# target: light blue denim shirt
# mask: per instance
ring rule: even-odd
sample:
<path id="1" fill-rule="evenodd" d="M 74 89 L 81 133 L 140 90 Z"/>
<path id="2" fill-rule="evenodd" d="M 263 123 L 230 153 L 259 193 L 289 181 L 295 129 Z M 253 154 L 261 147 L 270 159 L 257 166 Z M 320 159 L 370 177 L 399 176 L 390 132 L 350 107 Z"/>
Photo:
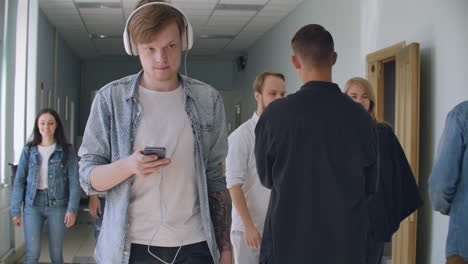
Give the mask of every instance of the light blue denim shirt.
<path id="1" fill-rule="evenodd" d="M 133 145 L 137 128 L 142 114 L 142 107 L 137 101 L 136 95 L 142 72 L 126 77 L 108 84 L 99 90 L 93 102 L 79 153 L 80 159 L 80 184 L 87 194 L 94 194 L 99 193 L 90 185 L 90 173 L 97 166 L 111 163 L 129 156 L 133 153 Z M 219 263 L 219 251 L 216 243 L 214 230 L 210 215 L 208 193 L 226 191 L 226 183 L 223 166 L 227 153 L 227 135 L 224 106 L 221 96 L 215 89 L 204 83 L 179 74 L 179 80 L 184 90 L 186 98 L 185 110 L 191 122 L 194 135 L 194 152 L 198 194 L 204 233 L 215 263 Z M 106 192 L 107 197 L 102 227 L 94 255 L 96 262 L 113 264 L 120 263 L 128 264 L 131 244 L 127 234 L 129 225 L 128 208 L 131 191 L 131 185 L 134 180 L 133 176 Z"/>
<path id="2" fill-rule="evenodd" d="M 439 144 L 437 158 L 431 173 L 429 180 L 429 192 L 433 207 L 437 211 L 445 215 L 450 215 L 450 221 L 446 247 L 446 255 L 447 257 L 457 254 L 468 260 L 468 150 L 467 146 L 468 140 L 468 100 L 456 106 L 448 115 L 443 134 Z"/>
<path id="3" fill-rule="evenodd" d="M 81 191 L 78 176 L 78 169 L 77 156 L 73 147 L 70 144 L 66 160 L 66 164 L 64 164 L 64 152 L 62 147 L 57 144 L 54 151 L 51 155 L 48 162 L 48 188 L 49 202 L 50 206 L 54 207 L 67 206 L 67 211 L 77 214 Z M 37 146 L 25 146 L 22 151 L 14 183 L 11 204 L 11 212 L 12 216 L 21 216 L 21 205 L 32 206 L 35 198 L 40 174 L 41 164 L 41 157 Z"/>

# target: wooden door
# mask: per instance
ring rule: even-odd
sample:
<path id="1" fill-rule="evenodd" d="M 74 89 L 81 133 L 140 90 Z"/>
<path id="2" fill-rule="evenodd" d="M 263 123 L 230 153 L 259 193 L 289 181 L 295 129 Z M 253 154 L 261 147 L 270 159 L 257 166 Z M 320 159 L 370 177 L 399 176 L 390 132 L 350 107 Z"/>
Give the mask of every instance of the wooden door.
<path id="1" fill-rule="evenodd" d="M 395 61 L 395 89 L 394 108 L 389 108 L 394 110 L 394 126 L 395 132 L 405 152 L 415 177 L 416 182 L 418 182 L 419 172 L 419 127 L 420 105 L 420 82 L 419 43 L 413 43 L 407 46 L 404 41 L 395 45 L 368 55 L 366 59 L 367 61 L 367 77 L 375 89 L 376 99 L 376 117 L 380 120 L 384 120 L 386 105 L 385 91 L 384 68 L 385 63 Z M 394 235 L 392 239 L 392 263 L 397 264 L 414 264 L 416 260 L 417 215 L 416 211 L 402 222 L 399 229 Z"/>

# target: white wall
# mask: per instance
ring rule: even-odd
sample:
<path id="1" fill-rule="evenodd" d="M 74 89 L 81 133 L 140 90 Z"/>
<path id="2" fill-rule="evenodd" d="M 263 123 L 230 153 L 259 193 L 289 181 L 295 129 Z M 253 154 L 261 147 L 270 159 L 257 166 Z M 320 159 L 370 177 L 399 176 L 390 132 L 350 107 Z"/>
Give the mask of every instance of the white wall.
<path id="1" fill-rule="evenodd" d="M 301 83 L 290 62 L 290 41 L 295 32 L 304 25 L 314 23 L 321 24 L 330 31 L 334 38 L 338 59 L 333 71 L 335 82 L 342 86 L 347 79 L 354 76 L 365 76 L 365 54 L 404 41 L 408 43 L 417 42 L 421 43 L 421 109 L 420 188 L 425 200 L 425 207 L 420 211 L 417 262 L 421 264 L 437 264 L 444 263 L 445 242 L 448 226 L 448 218 L 432 211 L 427 194 L 427 180 L 432 166 L 437 143 L 440 138 L 447 112 L 458 103 L 468 99 L 468 77 L 466 73 L 468 69 L 468 35 L 466 30 L 468 18 L 465 14 L 468 10 L 468 1 L 464 0 L 443 1 L 431 0 L 394 0 L 390 1 L 376 0 L 305 0 L 298 8 L 265 35 L 248 50 L 248 63 L 246 71 L 235 75 L 235 86 L 242 88 L 243 121 L 247 119 L 255 108 L 255 102 L 251 95 L 251 85 L 255 75 L 264 70 L 273 70 L 282 72 L 286 75 L 287 92 L 291 93 L 297 91 Z"/>

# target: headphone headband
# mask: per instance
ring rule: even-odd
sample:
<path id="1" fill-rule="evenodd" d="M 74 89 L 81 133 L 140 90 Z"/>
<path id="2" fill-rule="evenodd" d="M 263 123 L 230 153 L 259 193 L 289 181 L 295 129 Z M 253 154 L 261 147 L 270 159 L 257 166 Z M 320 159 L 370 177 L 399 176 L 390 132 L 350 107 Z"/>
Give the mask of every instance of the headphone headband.
<path id="1" fill-rule="evenodd" d="M 128 55 L 138 55 L 136 44 L 133 40 L 129 31 L 129 25 L 133 16 L 141 10 L 146 7 L 155 5 L 166 6 L 173 8 L 177 11 L 183 16 L 185 25 L 185 35 L 184 32 L 180 32 L 182 37 L 182 49 L 183 51 L 192 49 L 193 43 L 193 30 L 187 16 L 178 8 L 168 3 L 164 2 L 151 2 L 141 6 L 137 8 L 131 13 L 126 22 L 125 27 L 123 34 L 123 38 L 125 50 Z"/>

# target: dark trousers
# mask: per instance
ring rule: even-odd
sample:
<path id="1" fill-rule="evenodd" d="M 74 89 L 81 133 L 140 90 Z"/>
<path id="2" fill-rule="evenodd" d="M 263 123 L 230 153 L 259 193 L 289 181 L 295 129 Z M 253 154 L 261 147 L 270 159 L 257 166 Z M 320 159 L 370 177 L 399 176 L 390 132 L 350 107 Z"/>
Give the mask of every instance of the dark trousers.
<path id="1" fill-rule="evenodd" d="M 103 216 L 105 207 L 105 204 L 106 198 L 100 197 L 99 198 L 101 209 L 102 214 L 99 214 L 98 212 L 99 219 L 96 219 L 95 222 L 95 228 L 94 237 L 97 242 L 101 229 L 103 220 Z"/>
<path id="2" fill-rule="evenodd" d="M 384 251 L 385 242 L 376 241 L 373 237 L 372 234 L 369 234 L 367 244 L 367 264 L 381 264 Z"/>
<path id="3" fill-rule="evenodd" d="M 176 260 L 174 263 L 177 264 L 212 264 L 214 263 L 206 241 L 194 244 L 186 245 L 181 248 Z M 131 248 L 129 264 L 161 264 L 164 263 L 158 260 L 148 253 L 148 245 L 132 244 Z M 169 263 L 173 260 L 176 254 L 179 247 L 160 247 L 150 246 L 150 250 L 152 254 Z"/>

